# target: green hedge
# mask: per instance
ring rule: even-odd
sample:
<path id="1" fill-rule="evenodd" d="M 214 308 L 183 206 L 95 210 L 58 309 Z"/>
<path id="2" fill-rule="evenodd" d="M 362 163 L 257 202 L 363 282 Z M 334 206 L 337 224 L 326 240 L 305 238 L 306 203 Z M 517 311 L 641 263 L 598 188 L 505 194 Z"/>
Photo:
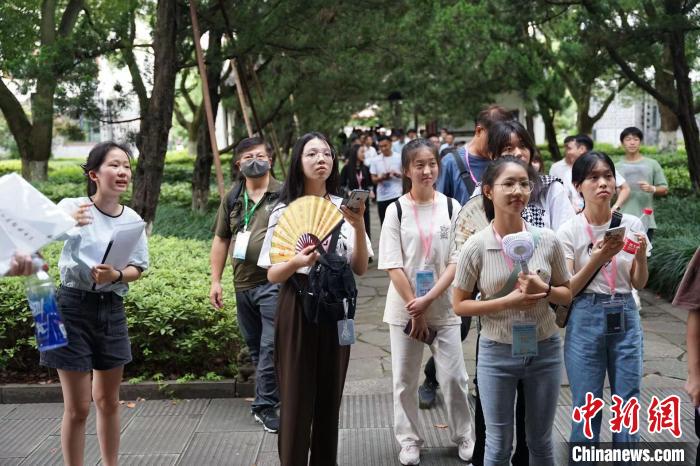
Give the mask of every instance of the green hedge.
<path id="1" fill-rule="evenodd" d="M 224 283 L 232 283 L 225 287 L 225 309 L 214 310 L 208 300 L 209 285 L 208 242 L 164 237 L 154 235 L 148 240 L 152 265 L 144 277 L 133 284 L 125 300 L 134 361 L 125 368 L 128 376 L 149 377 L 156 374 L 203 377 L 211 373 L 232 377 L 236 372 L 235 359 L 241 344 L 235 314 L 235 298 L 230 270 L 225 271 Z M 20 278 L 7 278 L 0 283 L 0 369 L 30 373 L 39 370 L 31 317 L 24 294 L 24 281 Z M 58 282 L 57 260 L 62 244 L 54 243 L 43 250 L 54 277 Z"/>
<path id="2" fill-rule="evenodd" d="M 686 267 L 700 243 L 700 196 L 676 197 L 670 196 L 655 200 L 655 215 L 658 227 L 655 233 L 652 254 L 649 260 L 649 276 L 648 287 L 667 299 L 672 299 L 681 280 Z"/>

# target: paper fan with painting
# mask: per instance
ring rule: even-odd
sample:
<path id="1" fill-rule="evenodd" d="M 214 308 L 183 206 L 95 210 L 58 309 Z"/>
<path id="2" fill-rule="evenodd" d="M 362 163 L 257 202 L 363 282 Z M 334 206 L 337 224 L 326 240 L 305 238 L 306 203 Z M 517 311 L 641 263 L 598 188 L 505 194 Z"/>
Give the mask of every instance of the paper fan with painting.
<path id="1" fill-rule="evenodd" d="M 454 227 L 453 247 L 459 250 L 469 237 L 489 225 L 483 205 L 483 199 L 480 194 L 467 201 L 460 211 Z"/>
<path id="2" fill-rule="evenodd" d="M 304 196 L 294 201 L 287 206 L 274 229 L 271 243 L 270 258 L 272 264 L 289 261 L 305 247 L 313 245 L 320 245 L 343 219 L 342 213 L 332 202 L 321 197 L 315 196 Z"/>

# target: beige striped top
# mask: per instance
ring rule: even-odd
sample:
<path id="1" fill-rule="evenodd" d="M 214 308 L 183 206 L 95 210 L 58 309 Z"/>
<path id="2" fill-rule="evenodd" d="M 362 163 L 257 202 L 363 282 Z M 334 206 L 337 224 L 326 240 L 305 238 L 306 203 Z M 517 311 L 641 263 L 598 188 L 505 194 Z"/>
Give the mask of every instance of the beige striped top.
<path id="1" fill-rule="evenodd" d="M 510 270 L 501 249 L 501 245 L 494 235 L 492 225 L 471 236 L 460 250 L 454 286 L 469 292 L 477 285 L 482 295 L 482 299 L 488 299 L 499 292 L 508 280 Z M 562 245 L 551 230 L 537 228 L 526 224 L 527 231 L 539 233 L 540 239 L 533 256 L 527 263 L 531 272 L 540 271 L 541 276 L 549 277 L 553 286 L 562 285 L 570 279 Z M 481 316 L 481 335 L 487 338 L 501 343 L 512 344 L 512 323 L 520 318 L 521 310 L 505 308 L 501 311 Z M 548 338 L 557 331 L 554 314 L 550 308 L 546 299 L 542 299 L 531 309 L 525 311 L 525 316 L 534 319 L 537 323 L 537 335 L 538 341 Z"/>

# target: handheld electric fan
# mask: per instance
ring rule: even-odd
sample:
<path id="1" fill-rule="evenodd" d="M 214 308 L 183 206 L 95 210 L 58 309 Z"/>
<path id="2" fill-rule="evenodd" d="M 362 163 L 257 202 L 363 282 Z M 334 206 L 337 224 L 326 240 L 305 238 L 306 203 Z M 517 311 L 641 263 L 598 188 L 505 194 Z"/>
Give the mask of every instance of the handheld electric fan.
<path id="1" fill-rule="evenodd" d="M 503 250 L 506 256 L 515 261 L 519 262 L 522 270 L 525 274 L 529 274 L 529 270 L 527 262 L 533 255 L 534 251 L 534 241 L 531 233 L 526 231 L 510 234 L 503 237 L 502 244 Z"/>

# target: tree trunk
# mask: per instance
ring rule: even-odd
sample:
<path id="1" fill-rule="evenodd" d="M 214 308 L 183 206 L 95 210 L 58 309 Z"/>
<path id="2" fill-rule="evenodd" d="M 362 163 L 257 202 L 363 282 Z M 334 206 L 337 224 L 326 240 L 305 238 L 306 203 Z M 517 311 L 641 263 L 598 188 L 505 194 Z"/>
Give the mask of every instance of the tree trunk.
<path id="1" fill-rule="evenodd" d="M 684 139 L 688 161 L 688 167 L 692 188 L 696 193 L 700 191 L 700 134 L 694 113 L 694 99 L 685 49 L 685 33 L 681 31 L 671 31 L 669 35 L 669 45 L 677 93 L 678 111 L 677 115 Z"/>
<path id="2" fill-rule="evenodd" d="M 677 149 L 677 131 L 679 127 L 679 122 L 677 117 L 671 109 L 657 100 L 659 109 L 661 122 L 658 142 L 657 147 L 663 152 L 675 152 Z M 676 93 L 674 82 L 673 67 L 669 45 L 665 45 L 662 63 L 654 66 L 655 70 L 655 86 L 662 94 L 671 96 Z"/>
<path id="3" fill-rule="evenodd" d="M 193 140 L 188 137 L 187 145 L 188 155 L 196 157 L 197 153 L 197 142 L 196 138 Z M 188 135 L 189 137 L 189 133 L 188 131 Z"/>
<path id="4" fill-rule="evenodd" d="M 154 54 L 153 89 L 146 108 L 141 108 L 141 121 L 137 144 L 139 151 L 139 161 L 135 174 L 132 207 L 147 223 L 149 233 L 155 217 L 163 175 L 168 136 L 172 121 L 176 72 L 177 34 L 177 23 L 179 8 L 174 0 L 158 0 L 156 12 L 156 22 L 153 36 Z"/>
<path id="5" fill-rule="evenodd" d="M 31 95 L 31 105 L 33 121 L 31 131 L 31 140 L 32 150 L 26 154 L 26 158 L 22 158 L 22 176 L 29 181 L 46 181 L 48 172 L 48 163 L 51 153 L 53 126 L 53 114 L 54 94 L 57 84 L 55 78 L 50 78 L 40 78 L 37 84 L 36 92 Z"/>
<path id="6" fill-rule="evenodd" d="M 533 141 L 536 145 L 537 144 L 537 140 L 536 142 L 535 137 L 534 117 L 533 112 L 527 111 L 525 119 L 526 123 L 526 126 L 527 130 L 531 136 Z"/>
<path id="7" fill-rule="evenodd" d="M 561 160 L 562 157 L 560 151 L 557 141 L 554 120 L 555 112 L 551 110 L 544 104 L 543 99 L 538 99 L 538 102 L 540 113 L 543 119 L 545 130 L 545 136 L 547 140 L 547 144 L 551 155 L 552 161 L 556 161 Z"/>
<path id="8" fill-rule="evenodd" d="M 592 135 L 592 131 L 594 122 L 593 119 L 589 116 L 591 96 L 591 87 L 587 85 L 584 89 L 580 89 L 577 94 L 578 100 L 576 100 L 577 112 L 577 130 L 578 134 Z"/>
<path id="9" fill-rule="evenodd" d="M 191 207 L 193 211 L 206 212 L 210 191 L 211 170 L 213 162 L 213 153 L 206 118 L 200 118 L 197 140 L 197 156 L 195 162 L 192 180 L 192 202 Z M 221 54 L 221 44 L 222 32 L 210 28 L 209 35 L 209 45 L 205 57 L 205 61 L 208 65 L 206 72 L 213 116 L 215 121 L 220 100 L 220 93 L 219 89 L 223 66 Z"/>

